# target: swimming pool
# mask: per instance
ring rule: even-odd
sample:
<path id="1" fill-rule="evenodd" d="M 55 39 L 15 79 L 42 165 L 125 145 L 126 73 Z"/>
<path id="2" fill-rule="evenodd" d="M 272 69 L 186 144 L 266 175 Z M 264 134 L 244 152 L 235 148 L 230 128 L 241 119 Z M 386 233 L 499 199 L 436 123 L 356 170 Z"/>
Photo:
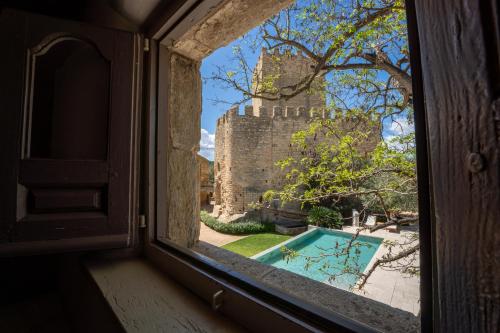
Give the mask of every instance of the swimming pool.
<path id="1" fill-rule="evenodd" d="M 349 242 L 352 238 L 353 234 L 341 231 L 322 228 L 314 228 L 302 234 L 256 255 L 251 258 L 260 262 L 293 272 L 318 281 L 327 283 L 346 290 L 355 285 L 360 276 L 346 271 L 346 267 L 360 272 L 364 271 L 382 242 L 383 238 L 360 235 L 353 243 L 349 252 L 349 258 L 346 266 L 347 253 L 341 253 L 341 249 L 346 249 Z M 281 250 L 283 246 L 296 252 L 299 255 L 287 260 Z M 333 274 L 336 279 L 330 279 Z"/>

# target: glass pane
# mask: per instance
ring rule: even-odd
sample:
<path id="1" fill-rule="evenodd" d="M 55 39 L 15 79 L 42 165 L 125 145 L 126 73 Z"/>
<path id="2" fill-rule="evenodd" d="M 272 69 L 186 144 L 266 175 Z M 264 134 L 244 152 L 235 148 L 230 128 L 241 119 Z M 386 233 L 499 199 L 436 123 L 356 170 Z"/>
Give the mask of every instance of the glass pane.
<path id="1" fill-rule="evenodd" d="M 190 172 L 193 148 L 187 143 L 182 154 L 166 145 L 168 188 L 165 219 L 158 222 L 169 230 L 159 228 L 158 239 L 165 238 L 183 245 L 194 243 L 193 250 L 208 256 L 234 270 L 324 309 L 338 313 L 371 326 L 380 331 L 418 331 L 420 310 L 419 223 L 417 204 L 417 185 L 413 113 L 412 75 L 408 55 L 408 44 L 405 7 L 400 1 L 306 1 L 299 1 L 228 45 L 215 51 L 203 60 L 200 71 L 203 81 L 200 154 L 198 172 Z M 175 102 L 188 100 L 193 110 L 198 109 L 186 91 L 195 89 L 196 78 L 188 82 L 185 69 L 176 62 L 170 62 Z M 168 110 L 173 130 L 165 135 L 179 146 L 189 141 L 188 130 L 181 132 L 178 128 L 192 124 L 190 115 L 183 114 L 184 123 L 176 110 L 191 110 L 180 103 Z M 191 225 L 191 212 L 180 214 L 200 207 L 200 221 Z M 192 192 L 193 184 L 200 185 L 201 201 L 193 202 Z M 192 180 L 195 174 L 212 176 Z"/>

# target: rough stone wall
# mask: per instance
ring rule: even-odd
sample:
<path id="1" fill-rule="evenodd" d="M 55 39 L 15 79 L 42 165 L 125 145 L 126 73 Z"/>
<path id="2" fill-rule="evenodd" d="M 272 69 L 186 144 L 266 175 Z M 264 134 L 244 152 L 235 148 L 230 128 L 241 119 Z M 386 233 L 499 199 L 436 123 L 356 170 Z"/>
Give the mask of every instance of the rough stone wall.
<path id="1" fill-rule="evenodd" d="M 325 103 L 324 96 L 319 91 L 315 95 L 304 92 L 288 100 L 271 101 L 260 98 L 254 98 L 251 106 L 245 106 L 244 115 L 239 115 L 238 107 L 234 107 L 218 120 L 216 129 L 214 174 L 215 178 L 215 202 L 223 216 L 246 212 L 250 203 L 262 201 L 262 193 L 270 189 L 279 187 L 282 183 L 282 172 L 275 164 L 291 154 L 290 140 L 293 133 L 307 128 L 310 120 L 311 109 L 325 109 Z M 311 72 L 311 61 L 301 55 L 281 54 L 277 51 L 270 53 L 263 48 L 261 54 L 254 70 L 253 85 L 255 89 L 260 89 L 261 82 L 269 76 L 274 78 L 273 85 L 279 88 L 294 84 L 306 75 Z M 319 80 L 317 84 L 323 84 Z"/>
<path id="2" fill-rule="evenodd" d="M 311 116 L 326 118 L 332 117 L 325 110 L 326 105 L 322 91 L 323 80 L 313 82 L 313 93 L 303 92 L 288 100 L 268 100 L 264 98 L 254 98 L 251 106 L 245 106 L 243 114 L 240 116 L 238 107 L 230 108 L 217 122 L 215 141 L 215 161 L 214 170 L 215 182 L 214 191 L 216 210 L 222 215 L 232 215 L 249 211 L 249 204 L 261 201 L 263 193 L 267 190 L 281 188 L 285 181 L 283 172 L 275 163 L 290 156 L 297 157 L 298 152 L 290 145 L 291 135 L 296 132 L 307 129 L 311 121 Z M 254 70 L 253 87 L 258 90 L 259 86 L 266 77 L 270 76 L 274 78 L 273 87 L 282 88 L 294 84 L 311 72 L 311 61 L 301 54 L 294 55 L 289 53 L 281 54 L 275 50 L 271 53 L 263 49 Z M 378 129 L 374 129 L 374 135 L 366 143 L 366 149 L 373 149 L 378 141 Z M 296 205 L 290 204 L 287 208 L 297 208 Z"/>
<path id="3" fill-rule="evenodd" d="M 245 106 L 244 114 L 240 115 L 237 107 L 233 107 L 217 121 L 216 133 L 215 166 L 215 196 L 218 213 L 224 216 L 243 213 L 250 210 L 249 204 L 258 202 L 262 200 L 262 194 L 267 190 L 280 188 L 285 184 L 284 173 L 275 163 L 291 156 L 297 158 L 300 152 L 291 147 L 290 141 L 292 134 L 298 131 L 307 129 L 314 117 L 328 118 L 332 116 L 324 111 L 315 115 L 303 107 L 297 109 L 289 107 L 284 110 L 279 105 L 270 110 L 261 106 L 257 115 L 252 106 Z M 374 149 L 379 140 L 378 135 L 380 128 L 366 128 L 373 133 L 364 144 L 363 149 L 367 151 Z M 342 126 L 348 128 L 353 125 L 346 121 Z M 289 208 L 294 208 L 293 203 Z"/>
<path id="4" fill-rule="evenodd" d="M 259 202 L 263 193 L 270 189 L 281 187 L 284 183 L 283 172 L 276 166 L 276 162 L 298 153 L 290 146 L 290 140 L 293 133 L 308 128 L 309 124 L 312 119 L 309 111 L 302 107 L 297 109 L 289 107 L 285 110 L 278 106 L 270 110 L 261 106 L 259 110 L 259 116 L 256 116 L 252 106 L 245 106 L 245 114 L 240 115 L 237 107 L 230 109 L 225 115 L 218 119 L 216 130 L 215 169 L 215 196 L 219 211 L 223 215 L 229 215 L 241 213 L 249 210 L 248 205 L 253 202 Z M 322 117 L 330 117 L 323 113 Z"/>
<path id="5" fill-rule="evenodd" d="M 159 211 L 159 219 L 164 219 L 166 223 L 159 223 L 158 235 L 159 239 L 166 238 L 182 246 L 191 247 L 198 240 L 200 228 L 199 224 L 200 208 L 198 197 L 200 187 L 199 170 L 197 156 L 200 138 L 201 96 L 201 80 L 199 72 L 200 63 L 174 53 L 169 56 L 169 69 L 167 76 L 169 80 L 167 105 L 165 109 L 168 114 L 165 118 L 167 126 L 165 133 L 168 137 L 165 151 L 161 150 L 159 154 L 166 154 L 166 191 L 168 195 L 164 206 L 165 212 Z"/>
<path id="6" fill-rule="evenodd" d="M 273 52 L 269 52 L 263 47 L 257 63 L 254 69 L 253 80 L 253 90 L 258 92 L 262 90 L 262 82 L 272 79 L 274 88 L 283 89 L 285 93 L 290 93 L 291 89 L 284 88 L 296 84 L 312 71 L 311 67 L 314 63 L 309 59 L 301 54 L 279 53 L 276 48 Z M 304 107 L 308 110 L 312 108 L 320 109 L 325 107 L 325 100 L 322 92 L 323 79 L 317 79 L 312 86 L 313 88 L 311 93 L 305 92 L 299 94 L 287 100 L 269 100 L 261 98 L 252 98 L 252 104 L 257 116 L 260 107 L 265 107 L 272 111 L 273 106 L 290 107 Z"/>
<path id="7" fill-rule="evenodd" d="M 209 161 L 204 157 L 198 154 L 197 158 L 199 165 L 200 181 L 200 185 L 203 186 L 207 185 L 210 183 L 209 178 Z"/>
<path id="8" fill-rule="evenodd" d="M 210 203 L 210 197 L 213 190 L 213 184 L 209 178 L 209 161 L 198 153 L 197 157 L 197 161 L 199 166 L 200 188 L 200 205 L 202 206 Z"/>

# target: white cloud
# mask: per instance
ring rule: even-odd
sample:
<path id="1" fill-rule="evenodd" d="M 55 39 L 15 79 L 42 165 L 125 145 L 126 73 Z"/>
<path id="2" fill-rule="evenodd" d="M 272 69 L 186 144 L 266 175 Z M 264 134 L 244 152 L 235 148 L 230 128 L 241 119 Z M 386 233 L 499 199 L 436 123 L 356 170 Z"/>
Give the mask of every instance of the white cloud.
<path id="1" fill-rule="evenodd" d="M 402 135 L 406 135 L 414 132 L 414 125 L 408 121 L 406 117 L 397 117 L 392 120 L 388 129 L 384 133 L 384 141 L 389 144 L 390 147 L 394 149 L 407 149 L 403 146 L 397 142 L 392 142 L 393 139 Z"/>
<path id="2" fill-rule="evenodd" d="M 410 133 L 414 131 L 414 125 L 409 123 L 408 119 L 407 119 L 403 117 L 398 117 L 400 118 L 395 118 L 392 122 L 390 128 L 391 133 L 397 135 L 401 135 L 401 134 L 405 135 Z"/>
<path id="3" fill-rule="evenodd" d="M 215 140 L 215 134 L 211 134 L 206 130 L 202 128 L 201 130 L 200 149 L 200 154 L 209 160 L 213 161 L 214 160 Z"/>

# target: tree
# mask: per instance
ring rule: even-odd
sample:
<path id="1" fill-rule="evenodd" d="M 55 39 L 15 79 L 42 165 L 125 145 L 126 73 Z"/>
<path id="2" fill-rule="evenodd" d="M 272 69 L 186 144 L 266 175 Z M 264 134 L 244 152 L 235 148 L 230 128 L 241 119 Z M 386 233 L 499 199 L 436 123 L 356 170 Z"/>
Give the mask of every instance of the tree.
<path id="1" fill-rule="evenodd" d="M 309 59 L 312 70 L 287 86 L 279 86 L 275 75 L 261 77 L 251 70 L 241 44 L 234 47 L 235 67 L 220 66 L 211 78 L 224 86 L 242 92 L 240 104 L 254 97 L 273 101 L 288 100 L 301 93 L 324 93 L 327 106 L 335 115 L 335 119 L 316 119 L 308 130 L 295 133 L 291 143 L 302 153 L 279 163 L 286 175 L 287 183 L 283 188 L 266 193 L 267 199 L 278 197 L 284 202 L 292 200 L 319 206 L 325 199 L 338 203 L 347 199 L 360 199 L 364 211 L 378 212 L 386 218 L 385 224 L 370 228 L 371 232 L 395 224 L 418 223 L 418 216 L 402 216 L 396 212 L 406 210 L 416 211 L 416 184 L 414 136 L 412 131 L 406 131 L 404 124 L 413 122 L 412 91 L 404 0 L 307 0 L 282 11 L 261 25 L 256 33 L 244 36 L 240 43 L 250 44 L 256 49 L 263 46 L 270 50 L 276 49 L 283 53 L 301 54 Z M 348 269 L 343 273 L 361 276 L 358 287 L 362 288 L 376 267 L 396 266 L 403 273 L 418 274 L 418 266 L 414 264 L 418 251 L 418 236 L 400 243 L 387 244 L 390 254 L 376 262 L 372 269 L 365 274 L 356 269 L 354 249 L 360 230 L 345 247 L 335 249 L 330 255 L 345 256 Z M 366 141 L 377 135 L 381 139 L 374 149 L 366 150 Z M 379 133 L 368 132 L 361 124 L 379 124 Z M 387 129 L 399 129 L 391 138 L 387 134 Z M 314 140 L 318 135 L 330 139 Z M 298 254 L 285 250 L 290 257 Z M 274 60 L 279 64 L 279 54 Z M 319 258 L 308 258 L 313 262 Z"/>
<path id="2" fill-rule="evenodd" d="M 322 78 L 326 78 L 325 85 L 329 107 L 337 112 L 344 112 L 354 108 L 360 108 L 377 111 L 387 117 L 406 113 L 411 106 L 412 92 L 404 1 L 398 0 L 346 0 L 342 1 L 330 0 L 311 0 L 297 3 L 291 7 L 282 11 L 261 25 L 257 33 L 247 35 L 233 48 L 235 57 L 231 63 L 234 67 L 220 66 L 211 78 L 226 87 L 241 92 L 244 97 L 237 103 L 242 103 L 252 98 L 260 98 L 273 101 L 287 100 L 303 92 L 311 92 L 315 82 Z M 271 75 L 254 82 L 256 76 L 242 51 L 242 43 L 252 44 L 256 50 L 263 45 L 269 50 L 277 49 L 282 52 L 301 53 L 312 62 L 311 72 L 289 85 L 280 88 L 274 83 L 278 78 Z M 280 58 L 276 57 L 275 61 L 279 64 Z"/>
<path id="3" fill-rule="evenodd" d="M 346 121 L 335 119 L 319 119 L 313 122 L 308 130 L 296 132 L 292 137 L 292 145 L 303 154 L 296 154 L 278 163 L 286 175 L 287 184 L 282 188 L 268 191 L 263 198 L 268 201 L 278 197 L 282 202 L 297 201 L 314 207 L 327 200 L 335 204 L 352 199 L 358 199 L 362 206 L 361 214 L 366 211 L 383 216 L 386 222 L 378 226 L 360 228 L 348 244 L 333 247 L 318 257 L 306 257 L 309 266 L 316 266 L 324 270 L 326 259 L 331 256 L 345 258 L 343 268 L 329 274 L 330 279 L 338 279 L 339 275 L 354 274 L 360 278 L 357 287 L 361 289 L 377 267 L 397 269 L 405 274 L 413 275 L 418 274 L 419 270 L 416 261 L 419 249 L 418 236 L 414 233 L 402 242 L 384 242 L 390 253 L 378 260 L 366 274 L 359 263 L 360 253 L 357 248 L 365 245 L 357 239 L 362 230 L 376 231 L 391 225 L 413 224 L 419 220 L 417 214 L 403 215 L 404 211 L 416 211 L 417 189 L 415 166 L 415 141 L 413 132 L 403 133 L 389 140 L 382 140 L 373 148 L 368 139 L 374 134 L 365 129 L 373 127 L 369 123 L 379 121 L 377 117 L 373 117 L 361 111 L 350 113 Z M 300 254 L 286 248 L 282 250 L 287 257 L 292 258 Z M 315 140 L 320 135 L 323 140 Z"/>

